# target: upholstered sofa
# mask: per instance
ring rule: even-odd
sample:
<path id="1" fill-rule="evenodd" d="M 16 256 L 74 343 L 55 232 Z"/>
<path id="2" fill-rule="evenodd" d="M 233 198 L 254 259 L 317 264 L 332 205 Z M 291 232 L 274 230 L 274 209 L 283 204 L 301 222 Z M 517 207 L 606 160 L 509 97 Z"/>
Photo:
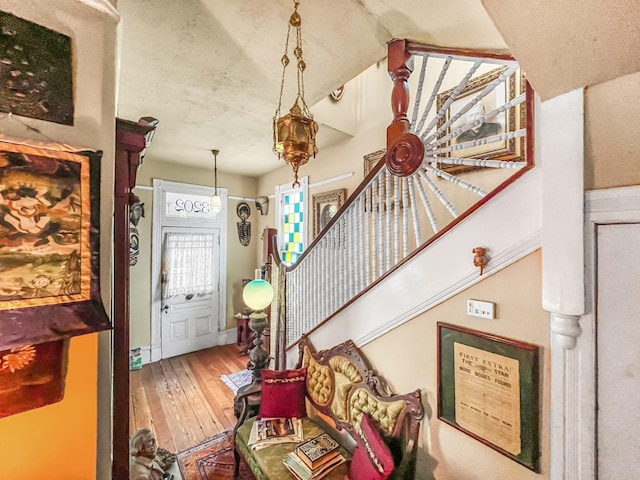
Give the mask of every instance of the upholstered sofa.
<path id="1" fill-rule="evenodd" d="M 415 475 L 415 464 L 420 422 L 424 413 L 419 390 L 403 395 L 392 393 L 384 379 L 377 375 L 355 344 L 349 340 L 328 350 L 316 351 L 306 336 L 299 341 L 299 357 L 296 369 L 305 369 L 304 389 L 306 415 L 302 420 L 304 438 L 308 439 L 327 431 L 343 445 L 343 453 L 347 458 L 359 461 L 365 449 L 370 457 L 376 453 L 371 448 L 377 448 L 374 440 L 367 441 L 362 432 L 363 415 L 367 416 L 367 426 L 374 424 L 386 451 L 392 453 L 390 479 L 412 479 Z M 245 462 L 257 480 L 281 480 L 294 478 L 283 464 L 284 457 L 296 447 L 296 443 L 283 443 L 256 450 L 247 445 L 251 428 L 257 417 L 251 417 L 262 393 L 266 394 L 267 385 L 255 384 L 236 397 L 239 416 L 234 432 L 235 474 L 237 479 L 240 464 Z M 349 462 L 332 471 L 326 479 L 348 479 Z"/>

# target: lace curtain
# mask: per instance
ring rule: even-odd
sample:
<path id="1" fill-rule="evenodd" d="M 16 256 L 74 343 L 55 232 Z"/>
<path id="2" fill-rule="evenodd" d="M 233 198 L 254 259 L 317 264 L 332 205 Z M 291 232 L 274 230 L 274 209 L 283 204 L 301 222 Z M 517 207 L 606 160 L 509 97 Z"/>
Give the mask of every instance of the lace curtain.
<path id="1" fill-rule="evenodd" d="M 182 294 L 206 295 L 213 292 L 214 242 L 215 238 L 214 234 L 200 233 L 189 233 L 175 232 L 166 234 L 165 239 L 163 265 L 163 286 L 162 297 L 167 298 Z"/>

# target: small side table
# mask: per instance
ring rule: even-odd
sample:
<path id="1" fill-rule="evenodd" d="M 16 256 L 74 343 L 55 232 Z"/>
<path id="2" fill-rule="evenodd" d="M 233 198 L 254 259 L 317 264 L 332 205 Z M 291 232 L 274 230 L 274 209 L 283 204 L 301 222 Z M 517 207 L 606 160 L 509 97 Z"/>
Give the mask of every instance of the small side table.
<path id="1" fill-rule="evenodd" d="M 242 349 L 245 354 L 250 350 L 251 344 L 251 331 L 249 327 L 249 316 L 245 315 L 241 313 L 234 314 L 237 322 L 237 345 L 242 348 Z"/>

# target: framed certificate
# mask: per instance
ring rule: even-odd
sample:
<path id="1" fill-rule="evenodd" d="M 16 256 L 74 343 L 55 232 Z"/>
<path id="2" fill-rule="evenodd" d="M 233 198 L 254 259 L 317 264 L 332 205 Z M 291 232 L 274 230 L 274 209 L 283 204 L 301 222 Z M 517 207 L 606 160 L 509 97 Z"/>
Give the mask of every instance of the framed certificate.
<path id="1" fill-rule="evenodd" d="M 539 384 L 539 347 L 532 345 L 448 324 L 438 323 L 438 418 L 443 421 L 534 471 L 539 472 Z"/>

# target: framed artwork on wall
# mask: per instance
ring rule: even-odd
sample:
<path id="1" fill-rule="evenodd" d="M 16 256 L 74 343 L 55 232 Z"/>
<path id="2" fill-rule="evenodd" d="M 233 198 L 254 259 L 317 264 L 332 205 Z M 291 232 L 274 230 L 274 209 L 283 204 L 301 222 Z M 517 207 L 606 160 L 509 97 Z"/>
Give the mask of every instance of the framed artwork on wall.
<path id="1" fill-rule="evenodd" d="M 438 418 L 468 435 L 534 471 L 539 472 L 539 404 L 540 394 L 539 347 L 532 345 L 448 324 L 438 323 Z"/>
<path id="2" fill-rule="evenodd" d="M 100 151 L 74 151 L 65 146 L 30 144 L 0 138 L 0 351 L 111 328 L 101 300 L 99 288 L 99 221 Z"/>
<path id="3" fill-rule="evenodd" d="M 0 111 L 51 122 L 69 125 L 74 123 L 72 42 L 71 37 L 5 12 L 0 12 L 0 54 L 2 59 L 0 71 Z"/>
<path id="4" fill-rule="evenodd" d="M 510 108 L 484 121 L 479 125 L 465 130 L 464 127 L 515 98 L 518 94 L 525 91 L 525 83 L 521 74 L 517 73 L 495 87 L 490 92 L 458 118 L 453 121 L 450 126 L 443 131 L 442 137 L 462 127 L 462 132 L 440 145 L 441 147 L 454 146 L 458 148 L 442 155 L 450 157 L 488 159 L 516 160 L 524 156 L 523 139 L 490 139 L 494 136 L 515 131 L 524 127 L 524 102 L 521 109 Z M 501 67 L 472 79 L 445 111 L 439 122 L 439 128 L 460 113 L 463 108 L 468 108 L 474 97 L 494 81 L 505 71 L 506 67 Z M 451 165 L 441 164 L 440 168 L 450 173 L 460 173 L 479 168 L 460 165 Z M 451 89 L 437 94 L 436 105 L 439 112 L 454 90 Z M 477 140 L 479 144 L 473 145 Z"/>
<path id="5" fill-rule="evenodd" d="M 382 149 L 371 153 L 364 156 L 364 168 L 363 166 L 364 173 L 364 177 L 366 177 L 378 163 L 380 161 L 385 157 L 386 149 Z"/>
<path id="6" fill-rule="evenodd" d="M 0 351 L 0 418 L 6 417 L 58 402 L 63 399 L 68 355 L 68 340 L 64 339 L 33 345 L 28 345 L 8 350 Z"/>
<path id="7" fill-rule="evenodd" d="M 313 195 L 312 199 L 313 207 L 313 234 L 314 238 L 318 235 L 321 230 L 326 226 L 345 202 L 346 194 L 346 189 L 343 188 L 319 194 Z"/>

